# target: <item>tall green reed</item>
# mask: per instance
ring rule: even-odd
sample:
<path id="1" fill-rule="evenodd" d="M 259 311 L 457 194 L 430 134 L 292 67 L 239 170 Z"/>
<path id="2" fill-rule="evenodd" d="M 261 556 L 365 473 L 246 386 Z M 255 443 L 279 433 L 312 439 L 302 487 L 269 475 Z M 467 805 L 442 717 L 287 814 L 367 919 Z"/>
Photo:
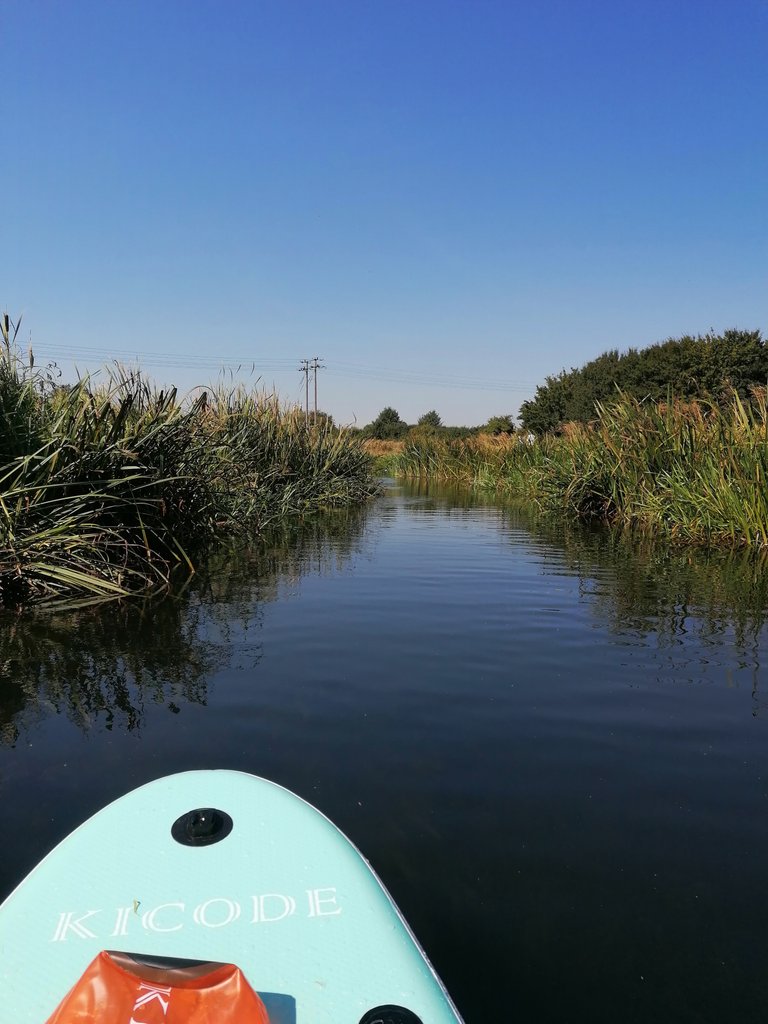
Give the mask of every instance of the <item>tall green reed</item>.
<path id="1" fill-rule="evenodd" d="M 622 394 L 613 402 L 597 406 L 597 420 L 589 426 L 570 425 L 560 437 L 543 436 L 530 445 L 514 438 L 504 443 L 422 440 L 407 445 L 395 462 L 396 474 L 448 481 L 531 497 L 542 510 L 650 529 L 684 542 L 762 547 L 768 544 L 768 407 L 765 388 L 757 388 L 747 402 L 734 391 L 724 402 L 643 402 Z"/>
<path id="2" fill-rule="evenodd" d="M 195 548 L 221 533 L 256 533 L 280 517 L 364 500 L 376 490 L 369 460 L 354 437 L 325 425 L 309 430 L 297 411 L 283 407 L 275 397 L 240 388 L 204 390 L 181 399 L 175 390 L 159 390 L 137 372 L 114 367 L 102 379 L 85 378 L 64 389 L 23 361 L 9 338 L 0 367 L 0 602 L 56 599 L 78 593 L 99 597 L 121 595 L 167 582 L 175 565 L 193 569 Z"/>

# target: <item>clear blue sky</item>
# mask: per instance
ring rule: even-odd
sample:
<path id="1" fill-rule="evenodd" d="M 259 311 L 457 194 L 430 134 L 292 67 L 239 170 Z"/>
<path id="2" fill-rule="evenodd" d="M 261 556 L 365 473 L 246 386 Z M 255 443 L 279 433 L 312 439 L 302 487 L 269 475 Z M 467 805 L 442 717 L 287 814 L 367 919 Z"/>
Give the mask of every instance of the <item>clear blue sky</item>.
<path id="1" fill-rule="evenodd" d="M 24 315 L 24 339 L 30 329 L 37 356 L 87 368 L 113 356 L 139 360 L 157 380 L 187 387 L 215 379 L 218 363 L 254 362 L 262 380 L 289 401 L 303 397 L 297 361 L 319 354 L 327 367 L 319 376 L 320 405 L 340 421 L 366 422 L 390 404 L 409 422 L 434 407 L 447 423 L 472 424 L 517 408 L 543 378 L 614 347 L 642 346 L 672 336 L 734 326 L 767 330 L 768 321 L 768 4 L 765 0 L 273 0 L 269 2 L 0 0 L 3 78 L 0 88 L 2 232 L 0 306 Z"/>

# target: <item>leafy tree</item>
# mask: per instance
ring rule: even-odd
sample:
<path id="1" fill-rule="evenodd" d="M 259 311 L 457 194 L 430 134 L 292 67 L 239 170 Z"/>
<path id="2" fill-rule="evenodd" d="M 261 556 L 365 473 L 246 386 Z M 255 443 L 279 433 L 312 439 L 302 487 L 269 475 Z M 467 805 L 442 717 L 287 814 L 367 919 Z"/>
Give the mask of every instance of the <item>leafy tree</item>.
<path id="1" fill-rule="evenodd" d="M 572 390 L 572 383 L 564 370 L 556 377 L 549 376 L 545 380 L 545 384 L 537 387 L 534 399 L 522 403 L 520 409 L 520 419 L 525 430 L 537 434 L 557 430 L 567 418 L 567 412 Z"/>
<path id="2" fill-rule="evenodd" d="M 407 424 L 401 420 L 398 412 L 393 407 L 385 407 L 374 421 L 364 430 L 368 436 L 378 439 L 396 439 L 402 437 L 406 432 L 408 428 Z"/>
<path id="3" fill-rule="evenodd" d="M 420 417 L 418 421 L 418 426 L 421 427 L 440 428 L 442 424 L 441 418 L 435 410 L 431 410 Z"/>
<path id="4" fill-rule="evenodd" d="M 732 387 L 744 398 L 749 398 L 750 387 L 765 383 L 768 378 L 768 343 L 764 342 L 759 331 L 726 330 L 723 335 L 685 336 L 656 344 L 642 350 L 630 349 L 623 353 L 612 349 L 581 367 L 549 377 L 537 389 L 534 398 L 522 404 L 520 413 L 524 429 L 539 433 L 558 430 L 563 423 L 572 420 L 586 422 L 596 417 L 596 403 L 609 402 L 616 394 L 618 389 L 640 399 L 664 400 L 668 395 L 685 400 L 706 396 L 721 397 Z"/>
<path id="5" fill-rule="evenodd" d="M 513 434 L 515 430 L 515 426 L 511 415 L 496 415 L 489 418 L 485 430 L 492 435 Z"/>

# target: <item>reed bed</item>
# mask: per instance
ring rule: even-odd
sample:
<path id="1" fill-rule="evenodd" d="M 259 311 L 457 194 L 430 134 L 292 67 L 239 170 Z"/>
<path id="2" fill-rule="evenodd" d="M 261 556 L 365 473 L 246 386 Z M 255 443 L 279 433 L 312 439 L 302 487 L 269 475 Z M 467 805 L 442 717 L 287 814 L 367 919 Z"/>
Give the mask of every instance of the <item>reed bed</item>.
<path id="1" fill-rule="evenodd" d="M 401 453 L 392 457 L 390 467 L 394 475 L 415 479 L 425 479 L 474 488 L 528 493 L 531 472 L 542 460 L 549 443 L 547 439 L 535 446 L 526 444 L 516 437 L 495 438 L 488 435 L 480 435 L 462 439 L 448 439 L 427 435 L 406 441 Z"/>
<path id="2" fill-rule="evenodd" d="M 324 423 L 308 428 L 299 410 L 282 406 L 276 397 L 239 388 L 205 390 L 181 398 L 175 390 L 158 390 L 139 373 L 115 368 L 106 372 L 103 384 L 87 377 L 68 389 L 57 387 L 6 343 L 0 355 L 0 603 L 90 596 L 116 596 L 167 583 L 175 567 L 194 568 L 194 552 L 218 534 L 257 533 L 281 517 L 363 501 L 377 490 L 370 459 L 354 436 Z"/>
<path id="3" fill-rule="evenodd" d="M 643 402 L 626 395 L 597 408 L 597 420 L 588 426 L 572 425 L 558 437 L 543 436 L 530 445 L 514 437 L 495 446 L 473 441 L 422 440 L 406 445 L 393 468 L 398 475 L 454 482 L 530 497 L 543 510 L 657 531 L 675 540 L 699 544 L 765 547 L 768 543 L 768 407 L 765 388 L 755 388 L 747 401 L 734 392 L 725 402 Z"/>

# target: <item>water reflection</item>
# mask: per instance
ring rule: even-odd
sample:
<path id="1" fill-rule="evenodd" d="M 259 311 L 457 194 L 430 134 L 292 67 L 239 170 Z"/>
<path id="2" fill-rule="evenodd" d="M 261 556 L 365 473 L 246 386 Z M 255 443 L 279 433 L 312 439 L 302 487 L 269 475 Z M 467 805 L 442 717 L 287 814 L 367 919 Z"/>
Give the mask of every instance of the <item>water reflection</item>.
<path id="1" fill-rule="evenodd" d="M 563 553 L 563 570 L 579 577 L 582 593 L 593 597 L 597 612 L 605 623 L 623 631 L 634 630 L 640 634 L 655 633 L 661 637 L 683 636 L 693 629 L 703 636 L 715 637 L 732 630 L 737 643 L 744 646 L 756 640 L 765 626 L 768 607 L 768 560 L 757 552 L 689 549 L 662 544 L 653 538 L 618 530 L 580 528 L 533 517 L 529 511 L 517 510 L 511 517 L 548 544 L 558 545 Z"/>
<path id="2" fill-rule="evenodd" d="M 660 684 L 701 683 L 713 678 L 731 688 L 737 685 L 733 670 L 751 682 L 754 717 L 768 712 L 768 696 L 760 693 L 761 662 L 764 658 L 765 630 L 768 613 L 768 565 L 765 554 L 736 550 L 695 550 L 676 547 L 628 531 L 574 528 L 539 519 L 532 522 L 530 514 L 523 511 L 511 516 L 546 543 L 559 545 L 564 563 L 557 571 L 578 577 L 580 596 L 588 602 L 598 624 L 628 643 L 654 643 L 661 668 L 654 677 Z M 725 666 L 717 649 L 729 648 L 732 668 Z"/>
<path id="3" fill-rule="evenodd" d="M 530 506 L 494 504 L 465 490 L 419 484 L 398 488 L 376 506 L 340 511 L 283 525 L 269 533 L 258 545 L 224 544 L 210 554 L 195 577 L 180 583 L 174 594 L 53 611 L 4 612 L 0 618 L 0 744 L 13 746 L 34 724 L 51 715 L 64 716 L 84 732 L 94 727 L 139 731 L 150 707 L 178 714 L 185 704 L 206 704 L 210 680 L 224 669 L 254 670 L 262 657 L 262 608 L 296 591 L 303 576 L 330 573 L 350 564 L 355 555 L 409 512 L 484 523 L 482 528 L 503 538 L 505 547 L 534 561 L 540 574 L 578 580 L 578 596 L 596 625 L 629 647 L 653 644 L 654 654 L 647 659 L 648 669 L 659 683 L 702 682 L 717 672 L 737 672 L 752 683 L 754 715 L 768 713 L 768 697 L 760 694 L 758 676 L 768 608 L 767 560 L 751 553 L 678 549 L 635 534 L 577 526 L 537 515 Z M 713 650 L 728 645 L 734 652 L 727 666 Z"/>
<path id="4" fill-rule="evenodd" d="M 67 716 L 73 723 L 86 730 L 99 720 L 109 730 L 116 724 L 130 731 L 140 727 L 146 703 L 163 704 L 171 711 L 178 711 L 179 702 L 205 703 L 206 678 L 218 662 L 219 652 L 197 634 L 201 609 L 194 607 L 191 590 L 184 598 L 137 601 L 56 613 L 19 614 L 14 621 L 5 620 L 0 640 L 0 738 L 4 744 L 14 744 L 25 729 L 50 712 Z"/>
<path id="5" fill-rule="evenodd" d="M 13 746 L 33 725 L 51 714 L 64 716 L 85 732 L 97 725 L 107 729 L 140 730 L 150 704 L 177 714 L 185 703 L 205 705 L 211 677 L 226 667 L 253 669 L 261 659 L 261 608 L 291 591 L 305 574 L 343 567 L 360 548 L 369 509 L 333 511 L 306 521 L 297 520 L 270 531 L 259 544 L 227 543 L 210 553 L 193 578 L 183 581 L 172 595 L 161 594 L 141 599 L 77 605 L 59 609 L 7 612 L 0 614 L 0 745 Z"/>
<path id="6" fill-rule="evenodd" d="M 766 624 L 768 612 L 768 554 L 745 550 L 695 549 L 659 542 L 658 538 L 633 531 L 587 526 L 539 514 L 530 504 L 509 503 L 502 506 L 485 497 L 455 488 L 416 483 L 403 488 L 404 500 L 424 512 L 450 518 L 482 515 L 496 522 L 513 550 L 523 551 L 536 562 L 542 576 L 577 579 L 579 604 L 588 609 L 595 626 L 629 648 L 646 648 L 647 678 L 663 685 L 696 684 L 715 681 L 730 688 L 747 683 L 752 686 L 753 716 L 768 713 L 768 696 L 760 693 L 761 661 L 765 660 Z"/>
<path id="7" fill-rule="evenodd" d="M 501 506 L 464 489 L 416 482 L 402 489 L 406 500 L 417 502 L 420 511 L 438 512 L 446 516 L 465 516 L 469 510 L 503 510 L 503 528 L 514 545 L 529 539 L 535 541 L 549 567 L 543 571 L 578 577 L 581 596 L 592 599 L 596 613 L 604 624 L 624 633 L 633 630 L 642 635 L 655 634 L 661 638 L 683 636 L 691 630 L 713 639 L 732 630 L 737 643 L 746 647 L 756 640 L 765 626 L 768 613 L 768 555 L 742 550 L 704 550 L 661 543 L 654 537 L 624 530 L 613 530 L 600 526 L 586 526 L 539 514 L 528 504 L 511 503 Z"/>

